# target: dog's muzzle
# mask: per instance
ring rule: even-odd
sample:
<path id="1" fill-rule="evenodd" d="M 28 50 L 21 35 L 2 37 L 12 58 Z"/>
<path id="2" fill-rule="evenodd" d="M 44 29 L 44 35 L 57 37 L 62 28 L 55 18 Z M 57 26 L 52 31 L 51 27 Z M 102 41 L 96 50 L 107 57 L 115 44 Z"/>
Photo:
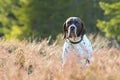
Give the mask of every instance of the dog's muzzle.
<path id="1" fill-rule="evenodd" d="M 73 26 L 71 26 L 70 31 L 71 33 L 75 33 L 75 27 Z"/>
<path id="2" fill-rule="evenodd" d="M 77 37 L 77 31 L 76 33 L 77 29 L 76 31 L 76 26 L 73 24 L 69 26 L 68 33 L 68 37 Z"/>

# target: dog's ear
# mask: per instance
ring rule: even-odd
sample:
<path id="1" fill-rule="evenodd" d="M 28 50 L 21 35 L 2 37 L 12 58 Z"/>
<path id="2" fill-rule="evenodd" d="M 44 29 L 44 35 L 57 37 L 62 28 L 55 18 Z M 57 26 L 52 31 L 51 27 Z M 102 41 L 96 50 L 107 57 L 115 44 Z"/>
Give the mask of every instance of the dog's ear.
<path id="1" fill-rule="evenodd" d="M 81 26 L 82 26 L 81 33 L 82 37 L 86 32 L 86 30 L 84 25 L 82 21 Z"/>
<path id="2" fill-rule="evenodd" d="M 83 36 L 86 32 L 85 26 L 84 25 L 82 21 L 80 27 L 80 28 L 78 32 L 78 36 Z"/>
<path id="3" fill-rule="evenodd" d="M 65 40 L 67 32 L 66 22 L 64 22 L 63 27 L 64 37 L 63 37 Z"/>

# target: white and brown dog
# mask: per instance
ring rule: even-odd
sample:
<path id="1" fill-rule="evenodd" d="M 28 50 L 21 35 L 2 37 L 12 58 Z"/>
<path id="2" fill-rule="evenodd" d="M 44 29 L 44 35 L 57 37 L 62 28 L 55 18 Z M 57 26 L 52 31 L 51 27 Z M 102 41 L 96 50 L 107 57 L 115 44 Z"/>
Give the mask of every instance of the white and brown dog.
<path id="1" fill-rule="evenodd" d="M 93 61 L 93 57 L 92 55 L 93 51 L 91 43 L 88 39 L 85 33 L 86 33 L 85 27 L 84 27 L 83 23 L 80 18 L 76 17 L 69 17 L 65 22 L 63 26 L 64 26 L 64 37 L 66 40 L 64 44 L 62 57 L 63 61 L 63 65 L 67 62 L 67 58 L 70 54 L 71 52 L 75 54 L 77 54 L 81 56 L 79 60 L 80 60 L 80 63 L 81 61 L 83 66 L 84 64 L 84 66 L 89 63 Z M 85 61 L 87 62 L 82 62 Z"/>

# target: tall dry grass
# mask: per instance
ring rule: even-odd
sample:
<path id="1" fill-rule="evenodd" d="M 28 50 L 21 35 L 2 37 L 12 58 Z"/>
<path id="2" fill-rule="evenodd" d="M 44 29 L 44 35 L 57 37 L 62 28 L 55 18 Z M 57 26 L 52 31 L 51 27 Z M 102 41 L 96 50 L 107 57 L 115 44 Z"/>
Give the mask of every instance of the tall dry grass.
<path id="1" fill-rule="evenodd" d="M 58 36 L 58 39 L 51 45 L 48 44 L 49 41 L 46 39 L 40 42 L 33 41 L 32 43 L 27 41 L 24 41 L 18 42 L 14 40 L 8 42 L 8 41 L 2 39 L 1 41 L 0 39 L 0 80 L 120 80 L 120 51 L 113 47 L 109 48 L 107 43 L 109 43 L 109 41 L 108 40 L 101 37 L 96 38 L 93 42 L 91 36 L 90 39 L 91 39 L 94 49 L 94 62 L 85 69 L 80 68 L 80 64 L 73 64 L 72 59 L 72 57 L 66 66 L 65 68 L 61 68 L 62 62 L 61 56 L 62 52 L 62 46 L 64 41 Z"/>

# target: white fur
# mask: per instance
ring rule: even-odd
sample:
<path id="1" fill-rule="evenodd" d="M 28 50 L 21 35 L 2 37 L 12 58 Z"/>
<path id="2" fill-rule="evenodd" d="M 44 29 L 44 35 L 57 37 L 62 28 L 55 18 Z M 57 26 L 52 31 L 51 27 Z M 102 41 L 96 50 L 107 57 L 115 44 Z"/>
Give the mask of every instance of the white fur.
<path id="1" fill-rule="evenodd" d="M 63 61 L 63 65 L 68 61 L 66 61 L 68 56 L 70 55 L 70 51 L 71 53 L 72 51 L 77 54 L 79 54 L 79 55 L 84 57 L 84 59 L 88 59 L 91 63 L 93 60 L 93 55 L 92 57 L 93 51 L 93 49 L 91 43 L 88 39 L 86 35 L 83 35 L 83 39 L 80 43 L 76 44 L 72 44 L 67 38 L 64 44 L 62 57 Z M 80 60 L 82 61 L 81 58 Z"/>

